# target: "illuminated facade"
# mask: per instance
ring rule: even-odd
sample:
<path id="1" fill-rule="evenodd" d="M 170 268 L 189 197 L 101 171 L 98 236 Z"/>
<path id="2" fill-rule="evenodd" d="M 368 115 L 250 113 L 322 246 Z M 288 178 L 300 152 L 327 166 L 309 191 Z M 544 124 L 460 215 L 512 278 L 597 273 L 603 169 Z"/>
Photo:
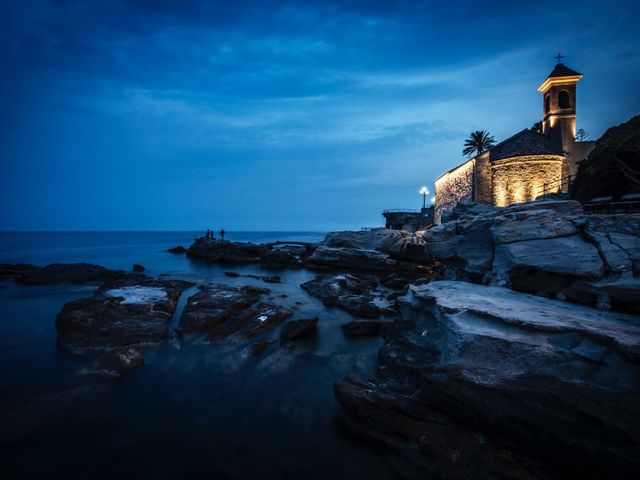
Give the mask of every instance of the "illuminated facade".
<path id="1" fill-rule="evenodd" d="M 525 129 L 494 146 L 490 150 L 470 159 L 442 175 L 436 180 L 435 213 L 434 218 L 436 223 L 440 223 L 442 214 L 453 209 L 457 204 L 474 202 L 503 207 L 515 203 L 533 200 L 543 194 L 567 191 L 570 178 L 576 173 L 577 165 L 592 149 L 595 142 L 576 142 L 576 84 L 583 76 L 559 62 L 537 91 L 543 94 L 543 115 L 541 132 Z"/>

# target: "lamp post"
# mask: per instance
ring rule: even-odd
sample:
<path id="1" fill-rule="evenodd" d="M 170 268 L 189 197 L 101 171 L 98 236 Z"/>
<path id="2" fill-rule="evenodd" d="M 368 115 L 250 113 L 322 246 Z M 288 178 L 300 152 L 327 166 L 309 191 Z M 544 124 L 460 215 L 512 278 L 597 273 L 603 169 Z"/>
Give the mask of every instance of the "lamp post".
<path id="1" fill-rule="evenodd" d="M 423 208 L 426 208 L 426 197 L 429 193 L 428 187 L 424 186 L 420 189 L 419 193 L 423 196 Z"/>

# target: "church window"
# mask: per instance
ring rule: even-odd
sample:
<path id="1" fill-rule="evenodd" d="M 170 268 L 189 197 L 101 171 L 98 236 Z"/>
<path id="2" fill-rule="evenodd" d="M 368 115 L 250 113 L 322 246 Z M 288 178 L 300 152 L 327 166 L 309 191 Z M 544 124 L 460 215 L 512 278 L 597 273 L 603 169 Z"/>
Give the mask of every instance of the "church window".
<path id="1" fill-rule="evenodd" d="M 569 92 L 566 90 L 561 90 L 558 95 L 558 108 L 562 109 L 571 107 L 570 106 L 570 99 Z"/>

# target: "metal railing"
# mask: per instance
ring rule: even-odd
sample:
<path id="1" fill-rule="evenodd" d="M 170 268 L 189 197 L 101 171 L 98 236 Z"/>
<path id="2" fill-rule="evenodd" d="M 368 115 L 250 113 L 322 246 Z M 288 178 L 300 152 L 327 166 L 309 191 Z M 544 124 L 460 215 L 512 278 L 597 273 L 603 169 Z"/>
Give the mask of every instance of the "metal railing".
<path id="1" fill-rule="evenodd" d="M 552 182 L 545 183 L 540 187 L 538 189 L 537 195 L 544 195 L 554 193 L 569 192 L 573 183 L 575 176 L 573 175 L 569 175 Z"/>
<path id="2" fill-rule="evenodd" d="M 421 213 L 421 209 L 388 209 L 383 211 L 383 215 L 385 213 Z"/>

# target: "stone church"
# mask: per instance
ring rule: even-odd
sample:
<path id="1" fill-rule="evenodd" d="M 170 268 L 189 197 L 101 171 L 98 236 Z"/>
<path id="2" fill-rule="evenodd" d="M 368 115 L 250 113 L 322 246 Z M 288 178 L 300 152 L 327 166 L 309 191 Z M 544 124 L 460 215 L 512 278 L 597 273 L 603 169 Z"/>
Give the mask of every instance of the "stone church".
<path id="1" fill-rule="evenodd" d="M 577 165 L 593 149 L 595 141 L 576 141 L 576 84 L 584 76 L 559 62 L 537 90 L 542 94 L 543 114 L 541 131 L 526 129 L 499 143 L 486 152 L 471 158 L 440 176 L 435 182 L 436 187 L 434 221 L 439 224 L 442 213 L 452 210 L 457 204 L 473 202 L 498 206 L 505 206 L 515 203 L 533 200 L 540 195 L 568 191 L 571 179 L 577 171 Z"/>

